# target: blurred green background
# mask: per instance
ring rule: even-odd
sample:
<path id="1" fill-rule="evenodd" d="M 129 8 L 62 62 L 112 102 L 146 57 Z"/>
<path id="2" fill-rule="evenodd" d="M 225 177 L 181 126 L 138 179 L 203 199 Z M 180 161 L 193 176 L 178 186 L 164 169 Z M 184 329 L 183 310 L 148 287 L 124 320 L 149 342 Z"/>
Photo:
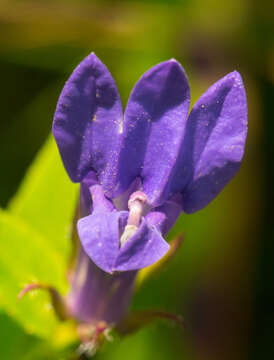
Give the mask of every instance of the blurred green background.
<path id="1" fill-rule="evenodd" d="M 173 57 L 181 62 L 189 77 L 193 103 L 209 86 L 227 73 L 236 69 L 241 73 L 246 87 L 249 112 L 249 129 L 246 151 L 241 170 L 216 200 L 205 209 L 193 215 L 182 215 L 169 237 L 184 232 L 185 240 L 179 254 L 160 274 L 149 279 L 135 296 L 132 307 L 136 309 L 162 309 L 182 314 L 187 324 L 184 331 L 163 322 L 158 322 L 135 334 L 106 346 L 95 359 L 129 359 L 133 360 L 164 359 L 212 360 L 241 359 L 271 359 L 274 355 L 274 306 L 273 255 L 274 251 L 273 226 L 273 119 L 274 83 L 273 3 L 269 1 L 239 0 L 223 1 L 173 0 L 128 1 L 48 0 L 0 0 L 0 56 L 1 88 L 0 157 L 1 168 L 0 187 L 0 204 L 3 209 L 8 206 L 26 172 L 51 130 L 51 123 L 57 100 L 64 83 L 77 63 L 93 50 L 110 70 L 117 83 L 124 107 L 134 84 L 144 71 L 159 62 Z M 17 304 L 13 298 L 22 285 L 15 282 L 18 276 L 24 281 L 24 264 L 29 260 L 25 253 L 34 251 L 25 223 L 17 226 L 20 242 L 14 242 L 12 255 L 6 255 L 13 240 L 13 220 L 2 215 L 0 233 L 0 359 L 69 359 L 64 351 L 54 355 L 49 345 L 41 344 L 44 329 L 31 331 L 31 318 L 24 319 L 31 311 L 40 312 L 34 296 Z M 32 192 L 28 193 L 24 188 L 8 207 L 20 221 L 35 222 L 35 229 L 55 240 L 56 254 L 69 251 L 64 234 L 60 243 L 58 238 L 70 218 L 76 189 L 69 182 L 60 163 L 55 166 L 58 151 L 54 147 L 51 160 L 38 157 L 45 165 L 36 167 L 24 182 Z M 34 268 L 40 268 L 35 277 L 51 266 L 44 252 L 37 254 L 39 260 Z M 50 276 L 56 281 L 58 271 L 53 267 Z M 41 322 L 47 324 L 47 316 L 41 313 Z M 41 193 L 46 193 L 49 198 L 42 200 Z M 62 269 L 62 260 L 55 260 Z M 9 273 L 14 275 L 14 287 Z M 18 266 L 18 273 L 12 272 Z"/>

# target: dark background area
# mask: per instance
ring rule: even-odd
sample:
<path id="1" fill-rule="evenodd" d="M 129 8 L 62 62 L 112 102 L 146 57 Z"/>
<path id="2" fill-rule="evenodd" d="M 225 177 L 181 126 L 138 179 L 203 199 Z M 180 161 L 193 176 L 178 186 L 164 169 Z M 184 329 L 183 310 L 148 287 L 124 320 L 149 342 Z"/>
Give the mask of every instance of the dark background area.
<path id="1" fill-rule="evenodd" d="M 1 84 L 0 159 L 1 166 L 0 189 L 0 205 L 4 208 L 15 192 L 25 172 L 51 131 L 51 123 L 57 100 L 64 83 L 77 63 L 93 50 L 110 70 L 117 83 L 124 107 L 134 84 L 144 71 L 161 61 L 174 58 L 181 62 L 188 75 L 193 104 L 209 86 L 230 71 L 238 70 L 243 78 L 247 94 L 249 114 L 249 128 L 246 151 L 241 170 L 218 198 L 207 208 L 194 215 L 182 215 L 169 238 L 184 231 L 185 241 L 176 259 L 163 273 L 147 282 L 134 299 L 133 308 L 167 308 L 185 315 L 187 327 L 183 333 L 164 324 L 154 325 L 123 342 L 110 353 L 97 355 L 103 359 L 146 359 L 160 351 L 159 358 L 204 360 L 225 359 L 261 359 L 274 357 L 274 303 L 273 258 L 274 248 L 273 225 L 273 188 L 274 80 L 273 5 L 271 1 L 234 0 L 228 1 L 195 0 L 159 1 L 94 1 L 36 0 L 28 1 L 0 0 L 0 62 Z M 14 342 L 18 341 L 18 330 L 14 335 Z"/>

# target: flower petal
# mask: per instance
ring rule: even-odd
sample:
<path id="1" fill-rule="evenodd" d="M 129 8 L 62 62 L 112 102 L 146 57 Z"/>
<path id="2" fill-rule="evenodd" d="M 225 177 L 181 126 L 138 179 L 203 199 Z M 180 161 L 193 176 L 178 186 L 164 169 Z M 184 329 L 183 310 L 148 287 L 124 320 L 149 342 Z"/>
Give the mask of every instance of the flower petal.
<path id="1" fill-rule="evenodd" d="M 193 108 L 188 119 L 185 138 L 183 142 L 175 176 L 172 184 L 173 192 L 181 191 L 183 196 L 183 210 L 187 213 L 191 213 L 201 209 L 214 199 L 223 188 L 233 177 L 238 170 L 243 156 L 247 129 L 247 110 L 246 97 L 243 83 L 240 74 L 235 71 L 230 73 L 218 81 L 207 90 L 196 103 Z"/>
<path id="2" fill-rule="evenodd" d="M 97 184 L 97 178 L 93 171 L 90 171 L 85 177 L 83 181 L 81 182 L 80 187 L 80 217 L 83 217 L 88 215 L 92 213 L 93 209 L 93 207 L 91 195 L 89 188 L 94 185 Z"/>
<path id="3" fill-rule="evenodd" d="M 119 145 L 122 120 L 122 109 L 119 94 L 114 81 L 104 64 L 92 53 L 83 60 L 75 69 L 65 85 L 58 101 L 53 124 L 53 132 L 65 167 L 72 181 L 80 183 L 90 170 L 94 170 L 98 175 L 100 181 L 106 190 L 112 188 L 113 174 L 117 166 Z"/>
<path id="4" fill-rule="evenodd" d="M 119 218 L 122 214 L 116 211 L 110 212 L 94 211 L 92 215 L 82 218 L 78 222 L 77 226 L 80 240 L 85 251 L 94 263 L 105 272 L 112 273 L 115 261 L 117 257 L 119 249 Z"/>
<path id="5" fill-rule="evenodd" d="M 166 193 L 171 171 L 174 165 L 184 131 L 186 118 L 189 108 L 190 99 L 188 82 L 183 69 L 179 63 L 174 60 L 170 60 L 159 64 L 155 66 L 143 75 L 134 88 L 132 92 L 125 111 L 123 135 L 123 145 L 120 156 L 119 165 L 119 181 L 120 193 L 126 190 L 135 178 L 140 176 L 143 181 L 143 190 L 148 197 L 149 202 L 155 206 L 160 204 L 166 199 L 168 194 Z"/>
<path id="6" fill-rule="evenodd" d="M 150 226 L 155 226 L 163 235 L 167 234 L 174 224 L 182 211 L 182 207 L 181 205 L 182 201 L 182 197 L 179 193 L 167 201 L 161 206 L 156 208 L 152 211 L 147 214 L 145 218 L 147 222 Z"/>
<path id="7" fill-rule="evenodd" d="M 124 211 L 119 212 L 115 211 L 109 212 L 95 211 L 92 214 L 79 220 L 77 226 L 80 240 L 85 251 L 94 263 L 105 272 L 112 273 L 115 271 L 122 271 L 137 270 L 152 264 L 160 259 L 168 251 L 169 246 L 163 238 L 155 226 L 149 226 L 144 218 L 136 233 L 132 237 L 128 239 L 126 243 L 120 247 L 120 236 L 126 224 L 128 216 L 128 212 Z"/>
<path id="8" fill-rule="evenodd" d="M 137 270 L 153 264 L 165 255 L 169 248 L 168 244 L 162 237 L 159 231 L 155 228 L 148 225 L 145 219 L 143 219 L 142 222 L 137 231 L 132 237 L 128 239 L 126 243 L 121 247 L 114 265 L 115 271 L 122 271 Z"/>

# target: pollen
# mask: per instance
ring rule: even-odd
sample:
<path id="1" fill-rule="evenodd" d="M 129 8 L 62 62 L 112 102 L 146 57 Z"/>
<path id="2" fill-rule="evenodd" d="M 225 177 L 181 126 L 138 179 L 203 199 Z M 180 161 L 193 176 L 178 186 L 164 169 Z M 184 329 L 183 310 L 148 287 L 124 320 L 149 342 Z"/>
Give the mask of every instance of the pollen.
<path id="1" fill-rule="evenodd" d="M 118 123 L 118 133 L 121 134 L 123 133 L 123 120 L 119 120 Z"/>

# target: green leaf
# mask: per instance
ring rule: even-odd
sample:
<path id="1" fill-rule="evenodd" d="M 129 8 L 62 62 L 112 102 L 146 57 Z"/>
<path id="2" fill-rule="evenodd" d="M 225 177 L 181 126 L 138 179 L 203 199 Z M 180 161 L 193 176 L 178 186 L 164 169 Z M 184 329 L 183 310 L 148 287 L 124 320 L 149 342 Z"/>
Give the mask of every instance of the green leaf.
<path id="1" fill-rule="evenodd" d="M 33 335 L 28 334 L 14 319 L 2 311 L 0 311 L 0 339 L 1 359 L 10 360 L 46 360 L 75 359 L 75 351 L 78 344 L 74 343 L 60 347 L 56 347 L 50 342 Z"/>
<path id="2" fill-rule="evenodd" d="M 61 161 L 58 150 L 51 135 L 29 169 L 17 193 L 10 203 L 8 208 L 9 212 L 0 211 L 0 281 L 1 285 L 0 300 L 0 306 L 11 315 L 29 332 L 44 337 L 51 337 L 58 323 L 50 303 L 48 294 L 38 290 L 26 295 L 19 303 L 16 296 L 26 284 L 34 282 L 49 284 L 64 292 L 67 288 L 67 283 L 65 277 L 68 255 L 71 247 L 70 230 L 77 197 L 78 187 L 69 180 Z"/>
<path id="3" fill-rule="evenodd" d="M 1 332 L 0 340 L 1 358 L 7 360 L 21 359 L 25 354 L 27 354 L 32 347 L 37 345 L 39 341 L 37 337 L 32 335 L 27 334 L 21 326 L 15 321 L 5 313 L 1 311 L 0 314 L 0 334 Z"/>
<path id="4" fill-rule="evenodd" d="M 37 231 L 43 235 L 63 257 L 67 257 L 70 246 L 70 241 L 69 236 L 78 190 L 78 186 L 72 183 L 69 179 L 62 164 L 59 153 L 51 135 L 29 169 L 17 193 L 9 205 L 9 210 L 14 214 L 32 226 Z"/>
<path id="5" fill-rule="evenodd" d="M 66 290 L 65 271 L 65 260 L 48 240 L 19 219 L 3 211 L 0 211 L 0 282 L 1 286 L 0 299 L 0 305 L 7 313 L 12 315 L 28 332 L 47 337 L 51 336 L 53 330 L 58 323 L 46 293 L 38 290 L 25 296 L 19 303 L 17 297 L 19 292 L 27 283 L 34 282 L 39 282 L 51 284 L 63 292 Z"/>

